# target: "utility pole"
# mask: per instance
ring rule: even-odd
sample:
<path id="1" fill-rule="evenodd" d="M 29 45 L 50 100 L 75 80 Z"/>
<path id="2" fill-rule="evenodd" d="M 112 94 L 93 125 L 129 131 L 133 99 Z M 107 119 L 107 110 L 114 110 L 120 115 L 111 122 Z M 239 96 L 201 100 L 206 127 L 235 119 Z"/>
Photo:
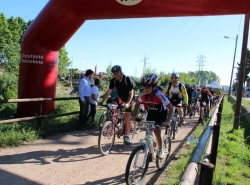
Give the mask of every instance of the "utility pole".
<path id="1" fill-rule="evenodd" d="M 238 78 L 237 93 L 235 111 L 234 122 L 233 129 L 238 129 L 240 123 L 240 119 L 241 107 L 242 98 L 243 86 L 245 75 L 246 64 L 247 52 L 248 38 L 249 26 L 250 14 L 245 14 L 245 19 L 243 35 L 242 49 L 240 66 L 239 67 Z"/>
<path id="2" fill-rule="evenodd" d="M 136 67 L 134 76 L 136 77 L 137 75 L 137 69 Z"/>
<path id="3" fill-rule="evenodd" d="M 206 66 L 202 63 L 207 62 L 203 59 L 207 58 L 202 55 L 199 55 L 197 58 L 199 59 L 195 62 L 198 62 L 198 65 L 195 66 L 198 66 L 198 72 L 199 86 L 201 85 L 201 71 L 203 71 L 203 67 Z"/>
<path id="4" fill-rule="evenodd" d="M 144 74 L 145 74 L 147 67 L 146 69 L 146 64 L 148 64 L 150 63 L 146 63 L 148 62 L 146 60 L 150 58 L 148 58 L 146 57 L 146 53 L 144 59 L 144 60 L 140 60 L 144 62 L 143 73 Z"/>

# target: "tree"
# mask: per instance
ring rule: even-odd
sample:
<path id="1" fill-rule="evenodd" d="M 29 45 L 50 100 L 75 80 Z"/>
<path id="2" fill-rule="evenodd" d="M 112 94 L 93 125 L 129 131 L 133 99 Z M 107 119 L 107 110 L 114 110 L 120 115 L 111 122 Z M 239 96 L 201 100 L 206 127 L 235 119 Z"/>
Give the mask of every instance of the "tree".
<path id="1" fill-rule="evenodd" d="M 106 71 L 106 75 L 108 79 L 114 78 L 113 77 L 113 75 L 111 71 L 112 65 L 111 63 L 107 66 Z"/>
<path id="2" fill-rule="evenodd" d="M 69 73 L 68 68 L 69 67 L 71 63 L 69 57 L 68 58 L 68 53 L 65 48 L 65 46 L 63 46 L 60 50 L 59 52 L 59 56 L 58 69 L 60 75 L 61 75 L 65 74 L 64 75 Z"/>
<path id="3" fill-rule="evenodd" d="M 8 72 L 13 73 L 16 75 L 18 75 L 20 57 L 21 39 L 24 32 L 26 30 L 28 26 L 26 22 L 21 18 L 19 17 L 17 18 L 11 17 L 8 20 L 2 12 L 0 15 L 0 66 L 4 71 Z"/>

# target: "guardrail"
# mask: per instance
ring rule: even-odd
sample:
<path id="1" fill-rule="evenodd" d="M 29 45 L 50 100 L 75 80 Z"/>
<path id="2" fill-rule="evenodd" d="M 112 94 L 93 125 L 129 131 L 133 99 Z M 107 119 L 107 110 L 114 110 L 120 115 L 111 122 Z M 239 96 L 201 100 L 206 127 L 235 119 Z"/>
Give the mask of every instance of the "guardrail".
<path id="1" fill-rule="evenodd" d="M 218 104 L 217 105 L 209 124 L 205 130 L 196 148 L 195 149 L 190 161 L 186 169 L 179 185 L 191 185 L 195 184 L 195 181 L 200 172 L 199 180 L 198 181 L 199 185 L 212 185 L 213 175 L 214 170 L 216 163 L 217 152 L 218 146 L 220 128 L 221 118 L 222 109 L 223 105 L 223 102 L 224 94 L 220 99 Z M 209 138 L 210 138 L 206 152 L 204 156 L 204 159 L 201 164 L 200 162 L 203 154 Z"/>

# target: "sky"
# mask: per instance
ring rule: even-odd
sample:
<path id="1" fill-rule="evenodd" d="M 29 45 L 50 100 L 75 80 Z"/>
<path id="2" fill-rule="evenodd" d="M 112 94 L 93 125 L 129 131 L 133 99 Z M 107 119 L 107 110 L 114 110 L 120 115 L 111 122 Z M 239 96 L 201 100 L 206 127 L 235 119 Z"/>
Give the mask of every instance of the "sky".
<path id="1" fill-rule="evenodd" d="M 146 57 L 146 68 L 155 69 L 158 73 L 162 71 L 168 73 L 174 71 L 179 72 L 198 71 L 198 63 L 200 56 L 204 57 L 202 70 L 215 72 L 220 78 L 220 85 L 229 85 L 230 81 L 236 38 L 238 34 L 238 41 L 236 53 L 235 64 L 241 60 L 241 55 L 244 19 L 244 15 L 228 15 L 226 16 L 206 16 L 184 17 L 148 18 L 100 20 L 87 20 L 71 38 L 65 45 L 69 58 L 73 61 L 72 66 L 81 70 L 90 69 L 94 70 L 97 65 L 97 72 L 105 72 L 108 65 L 118 65 L 122 66 L 123 74 L 140 77 L 143 72 L 145 55 Z M 21 17 L 26 21 L 35 19 L 44 6 L 47 4 L 48 0 L 0 0 L 0 13 L 4 13 L 7 18 L 14 17 Z M 228 40 L 224 36 L 230 37 Z M 233 78 L 235 78 L 235 68 Z"/>

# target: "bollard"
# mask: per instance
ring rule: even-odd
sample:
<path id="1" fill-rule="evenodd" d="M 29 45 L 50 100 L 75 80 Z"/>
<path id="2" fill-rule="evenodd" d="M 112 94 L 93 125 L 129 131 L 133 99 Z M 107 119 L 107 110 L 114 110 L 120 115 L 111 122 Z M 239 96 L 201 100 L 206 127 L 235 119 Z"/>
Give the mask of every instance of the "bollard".
<path id="1" fill-rule="evenodd" d="M 212 185 L 213 179 L 214 169 L 214 165 L 210 163 L 206 162 L 202 162 L 201 164 L 201 168 L 199 180 L 199 185 Z"/>
<path id="2" fill-rule="evenodd" d="M 214 165 L 214 169 L 216 166 L 216 160 L 218 148 L 219 137 L 220 129 L 220 125 L 218 122 L 217 125 L 216 124 L 213 128 L 212 146 L 211 147 L 210 162 Z"/>

